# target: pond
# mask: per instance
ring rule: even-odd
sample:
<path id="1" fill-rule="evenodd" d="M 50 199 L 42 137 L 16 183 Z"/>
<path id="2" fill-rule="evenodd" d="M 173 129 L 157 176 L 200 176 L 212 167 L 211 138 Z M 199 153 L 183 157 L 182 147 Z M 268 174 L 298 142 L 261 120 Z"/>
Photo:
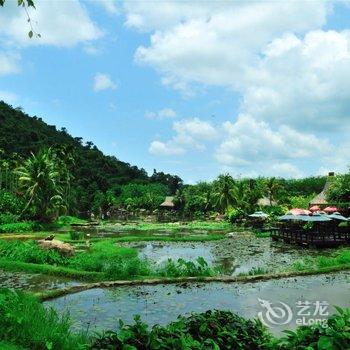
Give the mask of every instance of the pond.
<path id="1" fill-rule="evenodd" d="M 70 280 L 70 279 L 62 277 L 51 276 L 40 274 L 29 274 L 21 272 L 12 272 L 4 271 L 0 269 L 0 288 L 9 288 L 20 289 L 29 291 L 34 292 L 39 292 L 49 290 L 57 289 L 79 284 L 79 282 Z"/>
<path id="2" fill-rule="evenodd" d="M 52 306 L 62 313 L 69 312 L 75 330 L 93 331 L 105 329 L 116 329 L 119 319 L 131 324 L 134 315 L 139 314 L 143 321 L 150 325 L 159 324 L 166 324 L 176 319 L 179 314 L 187 314 L 191 312 L 201 312 L 211 309 L 217 309 L 230 310 L 248 318 L 256 318 L 259 312 L 264 310 L 260 303 L 259 299 L 271 302 L 276 306 L 280 306 L 279 302 L 285 302 L 291 309 L 293 318 L 286 324 L 276 324 L 270 330 L 275 334 L 280 334 L 283 329 L 295 329 L 298 310 L 296 303 L 300 301 L 307 301 L 312 303 L 327 302 L 327 312 L 334 312 L 333 305 L 344 307 L 350 307 L 350 273 L 343 273 L 282 279 L 251 283 L 223 283 L 219 282 L 207 283 L 189 283 L 161 285 L 127 286 L 104 289 L 94 289 L 66 296 L 46 302 L 45 306 Z"/>
<path id="3" fill-rule="evenodd" d="M 239 232 L 232 238 L 227 238 L 218 241 L 198 242 L 147 242 L 117 243 L 120 245 L 138 249 L 140 256 L 150 260 L 156 264 L 161 264 L 169 258 L 175 260 L 182 258 L 186 260 L 194 261 L 200 256 L 204 258 L 209 264 L 213 264 L 220 267 L 226 275 L 236 275 L 249 272 L 253 268 L 263 267 L 267 269 L 271 272 L 275 272 L 291 264 L 296 260 L 321 254 L 325 255 L 330 254 L 331 250 L 316 250 L 287 245 L 280 242 L 274 242 L 269 238 L 257 238 L 253 233 L 245 233 Z"/>

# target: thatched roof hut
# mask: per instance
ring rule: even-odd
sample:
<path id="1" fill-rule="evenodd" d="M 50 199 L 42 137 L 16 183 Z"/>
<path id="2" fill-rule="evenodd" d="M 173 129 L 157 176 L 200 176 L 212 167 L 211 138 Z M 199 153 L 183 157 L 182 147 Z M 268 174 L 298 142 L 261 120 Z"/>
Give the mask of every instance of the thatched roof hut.
<path id="1" fill-rule="evenodd" d="M 277 202 L 273 200 L 271 202 L 270 199 L 267 197 L 263 197 L 259 199 L 257 203 L 260 206 L 273 206 L 277 205 Z"/>
<path id="2" fill-rule="evenodd" d="M 163 208 L 167 208 L 171 209 L 174 208 L 175 204 L 174 206 L 174 197 L 170 196 L 168 196 L 164 199 L 166 200 L 159 206 Z"/>
<path id="3" fill-rule="evenodd" d="M 334 178 L 334 172 L 330 172 L 328 175 L 328 177 L 324 187 L 323 190 L 310 201 L 309 206 L 318 205 L 327 205 L 327 193 L 332 182 Z"/>

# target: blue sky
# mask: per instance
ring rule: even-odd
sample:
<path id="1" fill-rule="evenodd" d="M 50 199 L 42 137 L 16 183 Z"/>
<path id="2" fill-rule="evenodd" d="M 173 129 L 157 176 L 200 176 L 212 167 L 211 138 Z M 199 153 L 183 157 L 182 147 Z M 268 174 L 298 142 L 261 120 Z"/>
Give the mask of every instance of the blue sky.
<path id="1" fill-rule="evenodd" d="M 42 36 L 28 40 L 25 13 L 11 1 L 0 12 L 0 98 L 16 106 L 22 106 L 26 112 L 43 118 L 47 123 L 67 128 L 71 134 L 93 142 L 106 153 L 152 172 L 153 168 L 178 174 L 187 182 L 212 179 L 220 173 L 229 172 L 235 176 L 271 175 L 289 177 L 323 174 L 330 170 L 344 172 L 349 164 L 350 143 L 348 139 L 350 87 L 350 8 L 348 2 L 227 2 L 180 1 L 176 2 L 117 2 L 112 0 L 80 1 L 76 0 L 56 1 L 37 0 L 37 9 L 31 12 L 34 27 Z"/>

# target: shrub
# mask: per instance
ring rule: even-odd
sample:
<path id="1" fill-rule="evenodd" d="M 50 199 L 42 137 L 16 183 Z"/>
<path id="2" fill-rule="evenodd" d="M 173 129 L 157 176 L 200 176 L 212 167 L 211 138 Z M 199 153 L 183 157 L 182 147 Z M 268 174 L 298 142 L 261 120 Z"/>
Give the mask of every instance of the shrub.
<path id="1" fill-rule="evenodd" d="M 0 190 L 0 211 L 1 213 L 5 213 L 16 214 L 16 215 L 20 214 L 24 207 L 24 205 L 23 200 L 14 194 L 3 190 Z"/>
<path id="2" fill-rule="evenodd" d="M 28 221 L 30 222 L 21 222 L 9 223 L 0 225 L 0 233 L 12 233 L 29 232 L 34 230 L 35 228 L 35 224 L 36 223 Z"/>
<path id="3" fill-rule="evenodd" d="M 215 310 L 197 314 L 193 314 L 188 317 L 179 317 L 177 321 L 173 322 L 166 326 L 155 325 L 151 330 L 141 321 L 139 317 L 135 317 L 135 323 L 132 325 L 125 325 L 121 322 L 119 331 L 115 332 L 111 331 L 101 334 L 94 339 L 91 349 L 95 350 L 100 349 L 194 349 L 202 350 L 217 349 L 234 349 L 238 350 L 249 349 L 267 349 L 266 344 L 270 342 L 271 337 L 259 320 L 247 320 L 239 316 L 228 311 L 219 311 Z"/>
<path id="4" fill-rule="evenodd" d="M 85 236 L 84 232 L 71 231 L 70 233 L 69 231 L 70 239 L 73 240 L 81 240 L 85 238 Z"/>
<path id="5" fill-rule="evenodd" d="M 0 225 L 7 224 L 16 223 L 18 220 L 19 216 L 15 214 L 6 213 L 4 214 L 0 214 Z"/>
<path id="6" fill-rule="evenodd" d="M 86 342 L 83 336 L 73 336 L 70 331 L 70 322 L 67 316 L 60 316 L 52 309 L 45 309 L 43 305 L 35 298 L 22 292 L 1 289 L 0 292 L 0 340 L 19 345 L 32 350 L 60 350 L 83 349 L 82 345 Z"/>
<path id="7" fill-rule="evenodd" d="M 314 349 L 323 350 L 337 350 L 350 349 L 350 309 L 342 309 L 337 307 L 337 314 L 331 316 L 328 320 L 326 326 L 321 325 L 319 324 L 311 326 L 300 326 L 295 332 L 291 331 L 284 331 L 288 335 L 276 342 L 275 348 L 282 350 Z"/>

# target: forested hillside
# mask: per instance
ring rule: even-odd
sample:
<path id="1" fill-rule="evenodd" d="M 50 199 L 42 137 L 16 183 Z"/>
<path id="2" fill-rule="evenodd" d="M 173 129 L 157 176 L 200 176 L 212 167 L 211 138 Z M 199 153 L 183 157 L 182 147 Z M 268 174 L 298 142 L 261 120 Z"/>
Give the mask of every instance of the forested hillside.
<path id="1" fill-rule="evenodd" d="M 65 162 L 69 164 L 71 172 L 73 176 L 71 185 L 73 198 L 79 198 L 79 210 L 87 210 L 91 208 L 96 193 L 105 193 L 109 191 L 117 195 L 120 191 L 120 186 L 129 183 L 158 183 L 166 186 L 168 194 L 174 193 L 182 181 L 179 177 L 155 171 L 152 176 L 148 176 L 145 170 L 121 161 L 113 156 L 106 156 L 91 142 L 83 143 L 82 137 L 72 137 L 65 128 L 58 130 L 53 126 L 46 124 L 41 118 L 29 116 L 19 109 L 0 101 L 0 148 L 2 152 L 0 158 L 7 163 L 17 163 L 29 157 L 31 153 L 35 154 L 44 149 L 52 147 L 59 153 L 64 153 Z"/>

